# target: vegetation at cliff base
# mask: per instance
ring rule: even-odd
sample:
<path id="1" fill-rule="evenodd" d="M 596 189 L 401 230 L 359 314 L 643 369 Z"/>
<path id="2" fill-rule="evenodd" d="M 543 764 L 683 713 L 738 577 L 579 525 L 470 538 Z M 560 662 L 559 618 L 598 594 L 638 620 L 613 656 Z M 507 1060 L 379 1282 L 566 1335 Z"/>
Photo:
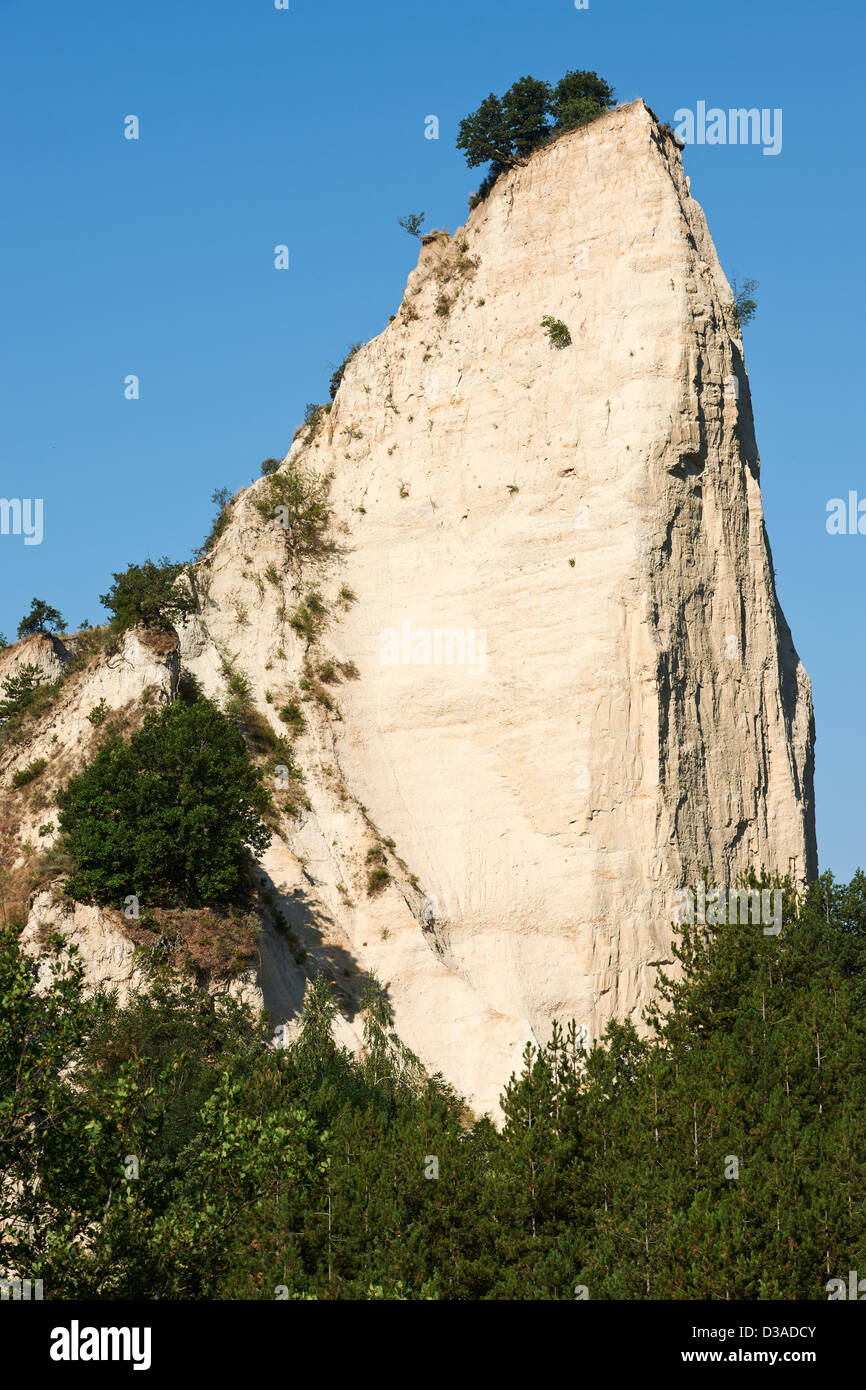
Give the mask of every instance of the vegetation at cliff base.
<path id="1" fill-rule="evenodd" d="M 253 764 L 240 731 L 209 701 L 199 696 L 190 703 L 179 700 L 157 712 L 151 712 L 126 742 L 118 733 L 105 740 L 93 761 L 57 793 L 62 846 L 72 857 L 75 867 L 65 887 L 72 897 L 121 906 L 128 895 L 137 895 L 146 906 L 197 906 L 248 902 L 250 857 L 263 852 L 271 837 L 262 820 L 272 804 L 260 770 Z"/>
<path id="2" fill-rule="evenodd" d="M 629 1023 L 614 1024 L 587 1054 L 575 1029 L 556 1030 L 546 1048 L 527 1048 L 522 1069 L 505 1088 L 503 1128 L 476 1119 L 440 1079 L 427 1077 L 396 1036 L 386 991 L 371 977 L 362 1002 L 363 1049 L 353 1057 L 333 1039 L 338 998 L 322 977 L 308 990 L 298 1037 L 274 1051 L 270 1026 L 228 999 L 216 1006 L 189 985 L 165 980 L 123 1009 L 109 998 L 84 994 L 80 968 L 58 942 L 49 991 L 35 993 L 36 963 L 22 954 L 16 927 L 0 936 L 0 1148 L 6 1181 L 0 1187 L 0 1216 L 7 1264 L 44 1280 L 45 1298 L 410 1299 L 414 1300 L 827 1299 L 827 1281 L 866 1264 L 866 876 L 859 872 L 846 887 L 827 875 L 812 885 L 797 917 L 787 901 L 780 936 L 764 935 L 759 926 L 678 929 L 679 980 L 665 982 L 645 1038 Z"/>

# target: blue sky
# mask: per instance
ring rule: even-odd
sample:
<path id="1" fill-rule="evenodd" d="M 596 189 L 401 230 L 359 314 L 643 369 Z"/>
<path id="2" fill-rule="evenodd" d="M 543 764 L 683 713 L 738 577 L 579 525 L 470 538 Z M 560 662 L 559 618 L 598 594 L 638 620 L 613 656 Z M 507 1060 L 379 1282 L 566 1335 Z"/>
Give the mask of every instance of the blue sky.
<path id="1" fill-rule="evenodd" d="M 457 122 L 487 94 L 528 73 L 554 81 L 568 68 L 595 68 L 625 101 L 641 94 L 663 119 L 694 105 L 783 109 L 783 148 L 775 158 L 752 146 L 690 146 L 683 157 L 727 273 L 759 280 L 758 315 L 746 333 L 766 513 L 781 601 L 813 684 L 817 723 L 817 807 L 821 866 L 847 877 L 862 860 L 859 789 L 866 784 L 866 741 L 859 715 L 866 663 L 855 612 L 866 563 L 866 536 L 828 536 L 826 502 L 866 488 L 858 416 L 862 397 L 859 331 L 863 312 L 862 7 L 849 0 L 828 6 L 748 0 L 704 6 L 595 0 L 579 12 L 571 0 L 443 0 L 427 6 L 399 0 L 295 0 L 282 12 L 269 0 L 3 1 L 0 20 L 2 367 L 0 374 L 0 496 L 44 498 L 44 541 L 26 548 L 21 537 L 0 536 L 0 629 L 11 638 L 34 593 L 59 606 L 70 625 L 103 617 L 98 600 L 113 572 L 148 554 L 187 558 L 209 528 L 212 490 L 248 484 L 265 456 L 284 454 L 307 401 L 326 400 L 329 374 L 352 342 L 376 335 L 398 305 L 418 248 L 396 224 L 400 214 L 425 209 L 429 225 L 458 226 L 480 177 L 454 148 Z M 275 271 L 273 247 L 290 246 L 291 270 Z M 122 138 L 129 113 L 140 117 L 140 140 Z M 140 399 L 123 398 L 128 373 L 140 377 Z M 425 117 L 439 117 L 440 139 L 424 139 Z"/>

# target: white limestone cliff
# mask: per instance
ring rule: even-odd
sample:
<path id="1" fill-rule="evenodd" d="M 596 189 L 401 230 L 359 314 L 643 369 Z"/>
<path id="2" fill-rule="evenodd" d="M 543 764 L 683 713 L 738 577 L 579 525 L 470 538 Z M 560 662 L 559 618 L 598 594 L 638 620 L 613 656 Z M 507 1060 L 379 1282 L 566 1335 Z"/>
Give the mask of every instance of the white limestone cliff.
<path id="1" fill-rule="evenodd" d="M 544 1040 L 554 1019 L 575 1019 L 594 1037 L 611 1017 L 639 1017 L 669 947 L 676 892 L 706 870 L 722 886 L 753 865 L 783 872 L 800 885 L 817 872 L 812 784 L 813 732 L 810 686 L 778 604 L 763 517 L 749 387 L 729 288 L 673 139 L 638 100 L 558 140 L 500 179 L 456 234 L 426 240 L 395 321 L 352 357 L 323 427 L 299 431 L 285 465 L 331 475 L 331 551 L 299 567 L 286 550 L 285 533 L 258 513 L 267 479 L 238 495 L 227 527 L 195 578 L 202 611 L 180 631 L 180 659 L 209 695 L 223 697 L 227 656 L 250 680 L 259 712 L 282 733 L 276 710 L 299 690 L 307 661 L 343 663 L 350 675 L 327 687 L 334 708 L 306 700 L 307 729 L 295 742 L 308 805 L 284 821 L 261 865 L 306 959 L 299 965 L 269 924 L 262 939 L 257 987 L 276 1020 L 296 1017 L 306 978 L 323 968 L 340 984 L 345 1039 L 357 1036 L 358 983 L 373 968 L 388 988 L 400 1037 L 481 1110 L 491 1110 L 527 1039 Z M 288 618 L 312 586 L 320 589 L 331 616 L 311 652 Z M 380 849 L 391 879 L 383 892 L 368 896 L 366 852 Z M 128 698 L 96 675 L 80 703 Z M 540 323 L 546 315 L 567 325 L 571 345 L 556 349 Z M 68 734 L 79 716 L 57 713 Z"/>

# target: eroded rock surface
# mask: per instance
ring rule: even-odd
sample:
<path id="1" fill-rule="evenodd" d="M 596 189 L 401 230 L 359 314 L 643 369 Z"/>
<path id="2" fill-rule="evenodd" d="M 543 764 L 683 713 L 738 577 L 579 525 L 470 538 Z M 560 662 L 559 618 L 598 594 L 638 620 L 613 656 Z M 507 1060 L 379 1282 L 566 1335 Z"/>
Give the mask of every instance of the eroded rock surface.
<path id="1" fill-rule="evenodd" d="M 324 968 L 340 986 L 346 1038 L 357 1037 L 358 982 L 372 968 L 389 988 L 398 1033 L 432 1071 L 441 1071 L 479 1110 L 492 1109 L 527 1040 L 546 1038 L 553 1019 L 575 1019 L 596 1036 L 611 1016 L 638 1018 L 669 948 L 676 893 L 706 868 L 719 885 L 754 865 L 790 873 L 798 884 L 817 873 L 812 786 L 813 730 L 810 687 L 777 601 L 763 517 L 749 387 L 729 288 L 675 144 L 638 100 L 559 140 L 502 179 L 453 237 L 427 239 L 395 320 L 349 361 L 334 405 L 320 430 L 300 430 L 287 461 L 332 477 L 332 549 L 322 561 L 293 561 L 281 530 L 257 512 L 266 480 L 238 496 L 227 528 L 196 577 L 202 612 L 181 631 L 181 660 L 209 695 L 223 697 L 227 657 L 250 680 L 259 713 L 282 732 L 277 710 L 324 661 L 345 665 L 325 687 L 334 708 L 304 700 L 308 726 L 295 743 L 307 804 L 285 824 L 262 862 L 269 888 L 293 935 L 294 950 L 268 927 L 257 983 L 275 1018 L 296 1016 L 306 977 Z M 290 615 L 313 586 L 323 594 L 330 617 L 314 648 L 290 626 Z M 390 879 L 381 892 L 368 895 L 369 851 L 381 854 Z M 547 316 L 566 325 L 571 344 L 557 349 L 540 323 Z M 107 677 L 81 697 L 120 699 Z"/>

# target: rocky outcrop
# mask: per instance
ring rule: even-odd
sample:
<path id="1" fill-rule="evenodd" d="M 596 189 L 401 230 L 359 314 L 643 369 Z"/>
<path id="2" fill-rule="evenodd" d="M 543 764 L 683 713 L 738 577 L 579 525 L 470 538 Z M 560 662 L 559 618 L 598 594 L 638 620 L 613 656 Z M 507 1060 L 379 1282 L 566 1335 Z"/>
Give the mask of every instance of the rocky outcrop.
<path id="1" fill-rule="evenodd" d="M 674 141 L 638 100 L 557 141 L 502 178 L 459 231 L 426 239 L 395 321 L 350 359 L 331 412 L 298 434 L 285 466 L 331 476 L 331 547 L 319 560 L 292 557 L 281 528 L 260 515 L 267 480 L 237 497 L 229 524 L 195 578 L 202 612 L 181 631 L 181 659 L 207 693 L 222 697 L 228 660 L 250 680 L 259 714 L 282 731 L 276 710 L 302 695 L 308 725 L 295 744 L 307 804 L 285 822 L 262 863 L 268 893 L 288 924 L 295 953 L 268 927 L 258 984 L 276 1019 L 297 1013 L 306 977 L 323 968 L 340 985 L 346 1037 L 357 1035 L 358 983 L 373 968 L 388 987 L 400 1036 L 482 1110 L 492 1108 L 527 1039 L 544 1039 L 553 1020 L 574 1018 L 595 1036 L 612 1016 L 638 1018 L 669 949 L 676 894 L 704 869 L 721 885 L 755 864 L 790 874 L 797 884 L 816 874 L 810 687 L 778 605 L 763 518 L 749 387 L 730 291 Z M 330 618 L 312 647 L 290 618 L 311 587 L 321 591 Z M 571 342 L 557 348 L 541 321 L 564 324 Z M 388 881 L 370 890 L 370 864 L 386 868 Z"/>

